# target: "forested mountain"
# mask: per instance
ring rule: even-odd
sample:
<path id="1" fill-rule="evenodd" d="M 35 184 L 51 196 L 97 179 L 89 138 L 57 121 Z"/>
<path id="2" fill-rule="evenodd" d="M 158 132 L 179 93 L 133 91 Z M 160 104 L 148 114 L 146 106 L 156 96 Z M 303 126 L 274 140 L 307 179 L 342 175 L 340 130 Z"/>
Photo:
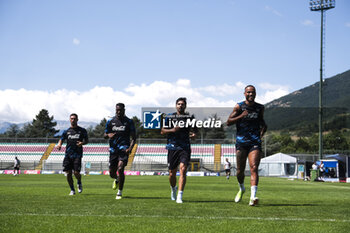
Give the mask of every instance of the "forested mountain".
<path id="1" fill-rule="evenodd" d="M 323 91 L 323 103 L 324 107 L 338 107 L 342 108 L 345 107 L 347 108 L 350 102 L 350 70 L 345 72 L 324 80 Z M 317 83 L 296 91 L 266 104 L 266 108 L 281 107 L 300 107 L 305 108 L 314 107 L 318 108 L 319 81 Z"/>
<path id="2" fill-rule="evenodd" d="M 265 118 L 270 130 L 302 131 L 306 133 L 318 132 L 318 121 L 319 89 L 319 82 L 277 99 L 265 105 Z M 323 92 L 324 120 L 324 126 L 325 130 L 350 128 L 350 70 L 345 72 L 324 80 Z"/>

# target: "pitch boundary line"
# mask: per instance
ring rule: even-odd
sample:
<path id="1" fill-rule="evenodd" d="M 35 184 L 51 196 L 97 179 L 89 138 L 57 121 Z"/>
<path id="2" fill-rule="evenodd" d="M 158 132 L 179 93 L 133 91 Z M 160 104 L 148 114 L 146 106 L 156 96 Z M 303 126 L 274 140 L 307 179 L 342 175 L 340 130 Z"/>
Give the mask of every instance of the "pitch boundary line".
<path id="1" fill-rule="evenodd" d="M 191 219 L 224 220 L 248 220 L 271 221 L 289 221 L 306 222 L 310 221 L 311 222 L 350 222 L 350 219 L 319 219 L 315 218 L 311 219 L 297 218 L 289 218 L 267 217 L 248 217 L 230 216 L 226 217 L 214 216 L 170 216 L 164 215 L 166 216 L 158 215 L 98 215 L 92 214 L 94 215 L 84 214 L 46 214 L 24 213 L 0 213 L 0 216 L 38 216 L 61 217 L 112 217 L 110 218 L 118 217 L 131 218 L 129 217 L 140 218 L 164 218 Z"/>

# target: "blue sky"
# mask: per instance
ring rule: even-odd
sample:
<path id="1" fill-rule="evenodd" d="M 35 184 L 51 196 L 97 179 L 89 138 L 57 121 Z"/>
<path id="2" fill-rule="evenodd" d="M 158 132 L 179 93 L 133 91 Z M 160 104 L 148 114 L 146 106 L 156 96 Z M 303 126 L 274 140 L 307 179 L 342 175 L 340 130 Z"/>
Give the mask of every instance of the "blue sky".
<path id="1" fill-rule="evenodd" d="M 83 120 L 96 121 L 113 114 L 115 102 L 126 102 L 130 115 L 138 115 L 141 107 L 150 106 L 172 106 L 177 96 L 187 96 L 191 106 L 232 106 L 243 98 L 243 86 L 253 83 L 257 88 L 257 101 L 265 103 L 319 81 L 320 45 L 320 13 L 309 11 L 309 0 L 181 0 L 79 1 L 1 0 L 0 8 L 0 121 L 22 122 L 30 120 L 44 107 L 59 120 L 68 118 L 69 112 L 77 112 Z M 350 70 L 350 0 L 336 0 L 336 7 L 326 13 L 325 68 L 325 78 Z"/>

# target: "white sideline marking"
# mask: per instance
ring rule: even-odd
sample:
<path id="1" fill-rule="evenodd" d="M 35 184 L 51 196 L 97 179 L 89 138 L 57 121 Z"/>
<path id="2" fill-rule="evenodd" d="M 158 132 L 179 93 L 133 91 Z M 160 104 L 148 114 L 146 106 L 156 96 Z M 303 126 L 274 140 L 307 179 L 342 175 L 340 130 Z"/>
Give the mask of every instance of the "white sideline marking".
<path id="1" fill-rule="evenodd" d="M 329 185 L 325 186 L 320 186 L 318 187 L 326 188 L 330 187 L 331 188 L 346 189 L 350 189 L 350 187 L 348 186 L 340 186 L 332 185 Z M 323 183 L 316 184 L 318 183 L 310 183 L 307 185 L 318 185 Z"/>
<path id="2" fill-rule="evenodd" d="M 220 220 L 251 220 L 274 221 L 303 221 L 305 222 L 309 221 L 314 222 L 350 222 L 350 219 L 315 219 L 293 218 L 282 218 L 266 217 L 268 218 L 262 217 L 246 217 L 230 216 L 226 217 L 214 216 L 173 216 L 151 215 L 101 215 L 79 214 L 46 214 L 24 213 L 0 213 L 0 215 L 6 216 L 39 216 L 62 217 L 113 217 L 111 218 L 118 217 L 123 217 L 128 218 L 132 217 L 139 218 L 164 218 L 193 219 L 197 219 Z"/>

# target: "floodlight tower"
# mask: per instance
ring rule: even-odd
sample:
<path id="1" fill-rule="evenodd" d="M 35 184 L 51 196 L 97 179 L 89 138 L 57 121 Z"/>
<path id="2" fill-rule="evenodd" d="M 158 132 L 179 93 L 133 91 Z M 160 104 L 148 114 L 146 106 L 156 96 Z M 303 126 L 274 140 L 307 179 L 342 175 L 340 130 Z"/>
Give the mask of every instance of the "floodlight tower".
<path id="1" fill-rule="evenodd" d="M 323 53 L 324 43 L 324 29 L 325 25 L 324 16 L 324 11 L 331 9 L 335 7 L 335 0 L 317 0 L 319 1 L 310 0 L 310 10 L 313 11 L 321 11 L 321 33 L 320 54 L 320 72 L 319 93 L 319 159 L 323 159 L 323 136 L 322 134 L 323 130 L 322 126 L 323 120 L 323 111 L 322 100 L 323 78 L 323 63 L 324 57 Z"/>

